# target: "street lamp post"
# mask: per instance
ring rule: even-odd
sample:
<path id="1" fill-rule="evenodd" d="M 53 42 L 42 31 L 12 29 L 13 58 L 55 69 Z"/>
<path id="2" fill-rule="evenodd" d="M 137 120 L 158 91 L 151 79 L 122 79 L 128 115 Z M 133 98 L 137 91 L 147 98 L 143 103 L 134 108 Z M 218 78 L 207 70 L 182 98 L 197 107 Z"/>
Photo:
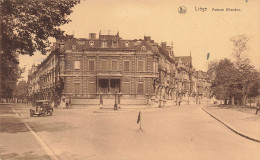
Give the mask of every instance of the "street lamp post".
<path id="1" fill-rule="evenodd" d="M 114 110 L 117 110 L 118 109 L 117 104 L 117 97 L 116 99 L 117 95 L 117 84 L 115 87 L 115 99 Z"/>

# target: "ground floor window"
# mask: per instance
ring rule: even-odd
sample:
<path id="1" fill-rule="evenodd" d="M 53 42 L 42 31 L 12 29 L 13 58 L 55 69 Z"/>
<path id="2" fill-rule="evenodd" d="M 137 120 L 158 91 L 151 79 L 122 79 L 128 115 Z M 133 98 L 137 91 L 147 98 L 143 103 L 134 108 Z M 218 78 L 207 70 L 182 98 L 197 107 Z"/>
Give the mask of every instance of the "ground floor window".
<path id="1" fill-rule="evenodd" d="M 88 83 L 89 93 L 96 93 L 96 91 L 95 82 L 93 81 L 91 81 Z"/>
<path id="2" fill-rule="evenodd" d="M 80 94 L 81 92 L 81 88 L 82 88 L 80 84 L 81 83 L 76 83 L 74 84 L 75 94 Z"/>
<path id="3" fill-rule="evenodd" d="M 130 82 L 124 82 L 124 86 L 123 89 L 124 87 L 123 93 L 126 94 L 130 94 Z"/>
<path id="4" fill-rule="evenodd" d="M 144 82 L 138 82 L 137 85 L 137 94 L 144 94 Z"/>

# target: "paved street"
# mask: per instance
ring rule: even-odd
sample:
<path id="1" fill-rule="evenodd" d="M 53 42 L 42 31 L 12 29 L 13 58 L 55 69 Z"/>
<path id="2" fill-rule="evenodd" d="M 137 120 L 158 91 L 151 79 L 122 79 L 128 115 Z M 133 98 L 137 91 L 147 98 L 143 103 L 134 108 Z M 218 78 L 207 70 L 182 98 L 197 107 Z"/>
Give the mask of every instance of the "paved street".
<path id="1" fill-rule="evenodd" d="M 15 114 L 9 106 L 10 105 L 0 105 L 0 158 L 1 160 L 10 159 L 20 159 L 20 160 L 24 159 L 29 160 L 38 159 L 45 160 L 50 159 L 49 157 L 42 148 L 37 141 L 29 131 L 29 130 L 21 120 L 22 120 L 19 116 Z M 25 120 L 25 116 L 23 119 Z"/>
<path id="2" fill-rule="evenodd" d="M 79 109 L 55 109 L 53 116 L 41 117 L 29 117 L 29 107 L 25 105 L 20 104 L 18 105 L 13 105 L 13 109 L 18 112 L 20 116 L 16 115 L 8 105 L 1 105 L 0 116 L 0 146 L 0 158 L 5 159 L 48 159 L 49 157 L 41 147 L 38 141 L 28 130 L 23 123 L 28 124 L 39 136 L 42 140 L 55 155 L 59 159 L 65 160 L 70 159 L 117 160 L 131 160 L 152 159 L 156 160 L 161 159 L 167 160 L 168 159 L 185 160 L 189 159 L 196 160 L 221 160 L 225 159 L 248 160 L 260 160 L 260 144 L 242 137 L 234 133 L 203 111 L 199 105 L 193 105 L 160 109 L 158 108 L 141 109 L 141 116 L 143 132 L 136 132 L 139 127 L 136 123 L 139 109 L 123 109 L 116 111 L 105 109 L 102 110 L 93 108 Z"/>

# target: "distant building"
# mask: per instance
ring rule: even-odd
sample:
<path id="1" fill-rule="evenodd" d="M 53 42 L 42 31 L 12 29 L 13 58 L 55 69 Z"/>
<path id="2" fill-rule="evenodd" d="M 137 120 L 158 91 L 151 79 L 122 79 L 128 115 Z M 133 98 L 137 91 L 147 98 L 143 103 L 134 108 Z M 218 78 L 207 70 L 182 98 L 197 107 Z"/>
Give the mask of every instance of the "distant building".
<path id="1" fill-rule="evenodd" d="M 208 81 L 208 76 L 206 72 L 200 71 L 196 71 L 194 76 L 196 77 L 196 85 L 197 83 L 196 88 L 197 88 L 196 103 L 198 104 L 205 103 L 209 103 L 210 97 L 210 83 Z"/>
<path id="2" fill-rule="evenodd" d="M 195 85 L 194 80 L 194 76 L 193 76 L 195 71 L 193 67 L 192 66 L 192 57 L 190 56 L 178 56 L 180 57 L 176 57 L 177 65 L 177 73 L 176 77 L 177 91 L 177 96 L 178 100 L 176 101 L 180 101 L 185 104 L 189 104 L 194 103 L 194 99 L 196 95 L 194 85 Z"/>

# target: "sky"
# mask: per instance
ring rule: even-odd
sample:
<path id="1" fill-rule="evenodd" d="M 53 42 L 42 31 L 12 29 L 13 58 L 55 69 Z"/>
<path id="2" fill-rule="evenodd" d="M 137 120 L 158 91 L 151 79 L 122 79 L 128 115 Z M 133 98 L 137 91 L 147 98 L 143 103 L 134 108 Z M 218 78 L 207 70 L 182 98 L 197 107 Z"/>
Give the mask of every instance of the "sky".
<path id="1" fill-rule="evenodd" d="M 260 70 L 260 0 L 220 0 L 216 1 L 210 0 L 83 0 L 74 8 L 72 14 L 68 17 L 73 21 L 68 24 L 61 27 L 68 34 L 73 34 L 77 38 L 88 38 L 88 34 L 93 32 L 98 34 L 100 30 L 105 34 L 109 30 L 111 34 L 119 32 L 120 37 L 124 39 L 143 39 L 144 35 L 149 36 L 157 43 L 165 42 L 169 45 L 173 44 L 175 56 L 188 56 L 191 54 L 193 59 L 192 63 L 196 70 L 201 70 L 206 71 L 209 61 L 227 58 L 232 59 L 233 46 L 230 38 L 234 36 L 244 34 L 249 37 L 247 53 L 253 65 Z M 39 64 L 46 56 L 37 53 L 33 56 L 20 56 L 20 66 L 29 69 L 34 64 Z M 187 11 L 185 14 L 180 14 L 177 9 L 181 6 L 186 7 Z M 226 8 L 238 9 L 241 11 L 226 11 Z M 224 11 L 213 11 L 213 9 L 224 9 Z M 27 72 L 23 74 L 24 79 L 27 79 Z M 207 53 L 211 54 L 207 61 Z"/>

